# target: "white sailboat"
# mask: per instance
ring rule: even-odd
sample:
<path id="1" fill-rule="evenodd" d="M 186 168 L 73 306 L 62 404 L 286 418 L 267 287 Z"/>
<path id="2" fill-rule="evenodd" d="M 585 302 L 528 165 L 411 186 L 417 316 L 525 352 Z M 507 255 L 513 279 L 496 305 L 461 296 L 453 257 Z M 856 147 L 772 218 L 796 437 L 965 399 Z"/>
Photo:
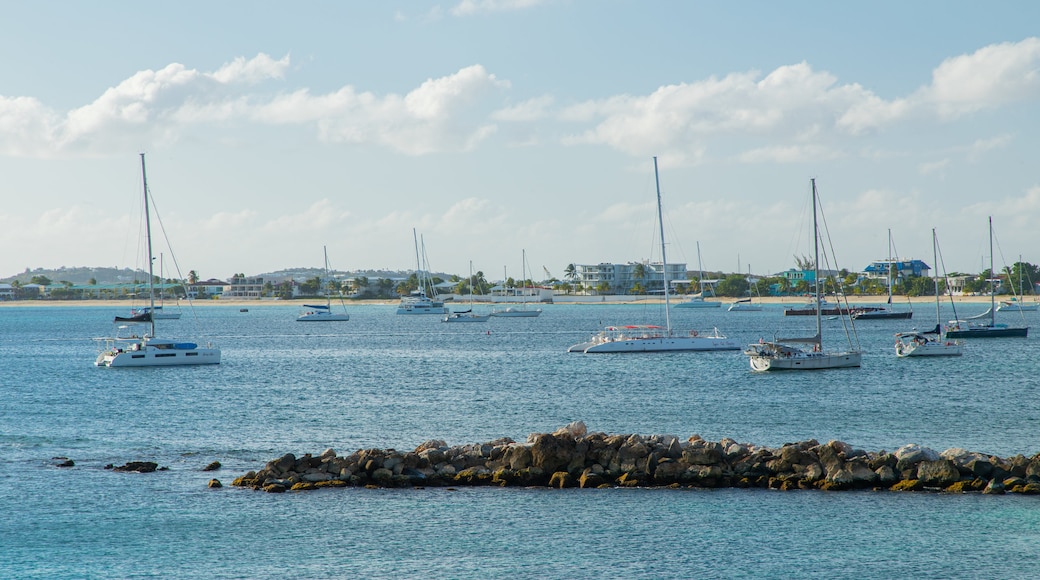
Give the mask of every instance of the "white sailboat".
<path id="1" fill-rule="evenodd" d="M 519 318 L 524 317 L 536 317 L 540 315 L 542 310 L 538 308 L 528 309 L 527 304 L 526 267 L 526 251 L 522 249 L 522 269 L 521 282 L 524 286 L 521 295 L 521 305 L 517 308 L 511 306 L 493 309 L 490 315 L 497 317 Z M 504 279 L 503 285 L 506 283 Z"/>
<path id="2" fill-rule="evenodd" d="M 886 262 L 887 288 L 888 295 L 887 302 L 887 306 L 878 308 L 874 307 L 856 310 L 852 313 L 852 317 L 857 320 L 878 320 L 901 319 L 911 319 L 913 314 L 911 305 L 908 311 L 897 311 L 891 309 L 892 303 L 892 289 L 893 281 L 892 272 L 894 263 L 892 255 L 892 241 L 891 228 L 888 231 L 888 238 L 889 254 Z"/>
<path id="3" fill-rule="evenodd" d="M 849 350 L 824 353 L 822 345 L 821 290 L 819 266 L 820 234 L 817 217 L 817 195 L 815 179 L 811 179 L 813 210 L 815 312 L 816 320 L 816 334 L 810 337 L 788 338 L 778 338 L 771 342 L 760 341 L 756 344 L 751 344 L 744 352 L 749 358 L 751 369 L 758 372 L 774 370 L 811 370 L 854 367 L 861 367 L 862 351 L 852 347 L 852 337 L 848 335 L 848 326 L 845 331 L 849 339 Z M 843 323 L 847 320 L 841 314 Z M 812 345 L 806 347 L 794 345 Z M 852 327 L 853 336 L 856 330 Z"/>
<path id="4" fill-rule="evenodd" d="M 989 291 L 991 302 L 989 310 L 981 315 L 964 320 L 959 319 L 951 321 L 947 331 L 947 338 L 981 338 L 1028 337 L 1028 327 L 1012 327 L 1006 324 L 999 324 L 995 322 L 995 282 L 1000 281 L 993 277 L 994 273 L 993 266 L 994 261 L 993 242 L 993 232 L 992 217 L 990 216 L 988 221 L 989 225 L 990 261 L 990 287 Z M 975 319 L 988 319 L 988 321 L 976 322 Z"/>
<path id="5" fill-rule="evenodd" d="M 164 309 L 166 281 L 165 283 L 164 268 L 163 253 L 160 253 L 160 272 L 159 305 L 152 307 L 148 306 L 137 308 L 131 310 L 131 317 L 139 317 L 151 312 L 151 318 L 157 320 L 171 320 L 180 319 L 182 313 L 178 312 L 170 311 Z"/>
<path id="6" fill-rule="evenodd" d="M 665 291 L 665 328 L 654 325 L 636 325 L 612 326 L 595 335 L 589 340 L 569 347 L 568 352 L 591 354 L 602 353 L 707 351 L 740 350 L 738 341 L 720 335 L 716 327 L 711 333 L 700 333 L 696 331 L 680 334 L 673 331 L 670 320 L 669 292 Z M 657 193 L 657 209 L 661 240 L 663 283 L 666 290 L 669 285 L 667 266 L 661 197 L 656 156 L 654 159 L 654 168 Z"/>
<path id="7" fill-rule="evenodd" d="M 154 318 L 155 302 L 150 212 L 144 154 L 141 153 L 141 162 L 149 283 L 149 311 L 129 319 L 116 316 L 116 322 L 127 322 L 131 324 L 119 326 L 115 336 L 94 339 L 98 342 L 101 351 L 95 359 L 95 366 L 114 367 L 138 367 L 219 364 L 221 356 L 220 349 L 209 345 L 202 347 L 193 342 L 184 342 L 157 338 Z M 139 326 L 144 326 L 144 330 L 138 330 Z"/>
<path id="8" fill-rule="evenodd" d="M 331 301 L 329 289 L 330 272 L 326 246 L 323 246 L 324 260 L 324 271 L 325 275 L 321 282 L 324 292 L 326 301 L 324 305 L 305 304 L 303 308 L 307 309 L 299 315 L 295 320 L 303 322 L 340 321 L 349 321 L 349 315 L 341 299 L 342 312 L 333 312 L 331 308 Z"/>
<path id="9" fill-rule="evenodd" d="M 1023 273 L 1023 269 L 1025 265 L 1020 254 L 1019 261 L 1019 266 L 1020 270 L 1019 277 L 1019 285 L 1018 294 L 1009 300 L 1005 300 L 997 307 L 997 311 L 1006 311 L 1017 312 L 1036 311 L 1040 310 L 1040 302 L 1037 302 L 1035 294 L 1032 302 L 1024 302 Z M 1007 270 L 1009 282 L 1012 276 L 1010 269 Z M 1033 283 L 1030 283 L 1031 288 Z"/>
<path id="10" fill-rule="evenodd" d="M 942 334 L 939 293 L 938 270 L 939 262 L 937 236 L 933 227 L 933 253 L 936 271 L 933 277 L 934 279 L 936 311 L 936 326 L 934 330 L 927 332 L 905 332 L 896 334 L 895 350 L 897 357 L 948 356 L 961 356 L 963 352 L 963 341 L 947 339 Z"/>
<path id="11" fill-rule="evenodd" d="M 722 302 L 714 301 L 706 301 L 704 298 L 704 291 L 705 289 L 703 275 L 703 271 L 701 263 L 701 254 L 698 240 L 696 244 L 698 260 L 699 282 L 700 291 L 696 294 L 688 296 L 685 300 L 676 304 L 675 308 L 719 308 Z"/>
<path id="12" fill-rule="evenodd" d="M 478 314 L 473 312 L 473 301 L 471 300 L 469 306 L 466 310 L 452 312 L 443 318 L 442 321 L 451 323 L 458 322 L 486 322 L 490 319 L 490 314 Z M 474 277 L 473 272 L 472 261 L 470 261 L 469 284 L 469 292 L 472 299 L 474 291 Z"/>
<path id="13" fill-rule="evenodd" d="M 729 306 L 727 311 L 750 312 L 762 311 L 762 304 L 753 302 L 751 296 L 753 289 L 755 294 L 757 294 L 756 285 L 752 282 L 751 269 L 750 263 L 748 266 L 748 275 L 747 279 L 749 287 L 748 297 L 743 299 L 738 300 Z"/>
<path id="14" fill-rule="evenodd" d="M 416 274 L 419 288 L 402 297 L 396 311 L 397 315 L 422 315 L 427 314 L 440 315 L 447 314 L 448 310 L 444 305 L 443 301 L 436 300 L 436 291 L 429 273 L 424 269 L 425 259 L 425 248 L 423 244 L 422 258 L 420 258 L 419 244 L 416 232 L 413 227 L 413 239 L 415 246 L 417 265 Z"/>

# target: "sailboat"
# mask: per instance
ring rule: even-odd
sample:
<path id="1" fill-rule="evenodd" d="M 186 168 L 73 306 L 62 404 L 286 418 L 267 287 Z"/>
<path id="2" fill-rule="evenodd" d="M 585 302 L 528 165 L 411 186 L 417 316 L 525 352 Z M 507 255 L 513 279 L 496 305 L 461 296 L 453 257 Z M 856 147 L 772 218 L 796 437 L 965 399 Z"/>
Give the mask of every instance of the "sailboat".
<path id="1" fill-rule="evenodd" d="M 993 234 L 992 217 L 990 216 L 988 221 L 989 225 L 990 261 L 990 292 L 991 304 L 988 311 L 972 319 L 951 321 L 947 331 L 947 338 L 982 338 L 1005 337 L 1027 337 L 1029 327 L 1011 327 L 1006 324 L 996 324 L 995 319 L 995 291 L 993 273 Z M 975 322 L 976 318 L 983 322 Z"/>
<path id="2" fill-rule="evenodd" d="M 847 326 L 846 333 L 849 340 L 849 350 L 834 352 L 823 352 L 822 345 L 821 290 L 819 261 L 820 249 L 820 234 L 817 215 L 818 206 L 815 179 L 811 179 L 813 210 L 815 311 L 816 323 L 816 334 L 810 337 L 796 338 L 778 338 L 771 342 L 760 341 L 756 344 L 751 344 L 744 352 L 748 357 L 752 371 L 789 370 L 811 370 L 856 367 L 861 367 L 862 351 L 852 346 L 852 337 Z M 794 344 L 811 345 L 811 348 L 803 348 Z M 855 336 L 855 329 L 852 325 L 852 335 Z M 847 320 L 841 314 L 843 323 Z"/>
<path id="3" fill-rule="evenodd" d="M 757 295 L 757 291 L 756 287 L 752 281 L 751 272 L 751 266 L 749 263 L 748 268 L 749 273 L 747 279 L 749 288 L 747 298 L 739 299 L 728 307 L 727 311 L 742 311 L 746 312 L 751 311 L 762 311 L 762 304 L 753 302 L 751 295 L 753 290 Z"/>
<path id="4" fill-rule="evenodd" d="M 997 311 L 1016 311 L 1020 312 L 1040 310 L 1040 302 L 1036 302 L 1035 295 L 1033 301 L 1028 303 L 1024 302 L 1023 271 L 1025 264 L 1022 260 L 1021 254 L 1019 260 L 1020 273 L 1019 274 L 1019 287 L 1018 294 L 1010 300 L 1001 301 L 1001 305 L 997 307 Z M 1011 280 L 1011 272 L 1008 268 L 1008 279 Z M 1030 283 L 1031 288 L 1033 283 Z"/>
<path id="5" fill-rule="evenodd" d="M 95 361 L 95 366 L 114 367 L 176 366 L 185 365 L 219 364 L 221 355 L 220 349 L 209 345 L 202 347 L 193 342 L 184 342 L 157 338 L 154 318 L 151 314 L 155 312 L 155 301 L 150 213 L 145 165 L 145 155 L 140 153 L 142 177 L 149 283 L 149 311 L 129 320 L 116 316 L 116 322 L 128 322 L 147 325 L 147 332 L 141 332 L 130 326 L 120 326 L 116 336 L 95 339 L 102 348 Z"/>
<path id="6" fill-rule="evenodd" d="M 670 320 L 669 292 L 665 291 L 665 327 L 653 325 L 640 325 L 612 326 L 595 335 L 589 340 L 569 347 L 568 352 L 591 354 L 602 353 L 706 351 L 739 350 L 740 346 L 737 341 L 721 335 L 716 327 L 712 333 L 701 333 L 692 330 L 687 334 L 679 334 L 673 331 Z M 666 291 L 669 285 L 667 266 L 661 197 L 658 173 L 657 158 L 653 157 L 657 199 L 658 224 L 660 228 L 662 259 L 663 284 Z"/>
<path id="7" fill-rule="evenodd" d="M 674 306 L 677 308 L 719 308 L 722 303 L 715 301 L 708 302 L 704 298 L 704 288 L 703 271 L 701 263 L 701 254 L 698 240 L 696 247 L 698 259 L 699 281 L 700 292 L 694 295 L 688 296 L 686 300 L 678 303 Z"/>
<path id="8" fill-rule="evenodd" d="M 524 287 L 521 293 L 521 305 L 519 308 L 509 307 L 493 309 L 490 315 L 497 317 L 509 317 L 513 318 L 528 317 L 536 317 L 540 315 L 542 310 L 537 308 L 531 309 L 527 308 L 526 262 L 526 251 L 522 249 L 522 269 L 521 280 Z"/>
<path id="9" fill-rule="evenodd" d="M 304 322 L 323 321 L 349 321 L 349 315 L 346 311 L 345 305 L 343 305 L 343 312 L 333 312 L 331 308 L 331 300 L 328 285 L 330 278 L 330 272 L 326 246 L 323 246 L 324 258 L 324 268 L 325 276 L 321 282 L 324 290 L 326 300 L 324 305 L 303 304 L 307 310 L 300 314 L 296 320 Z"/>
<path id="10" fill-rule="evenodd" d="M 413 240 L 415 244 L 418 288 L 402 298 L 395 313 L 402 315 L 416 315 L 431 314 L 438 315 L 447 314 L 448 310 L 442 300 L 436 300 L 436 293 L 431 276 L 424 266 L 426 262 L 425 247 L 423 243 L 421 258 L 418 237 L 413 227 Z"/>
<path id="11" fill-rule="evenodd" d="M 132 309 L 130 317 L 119 317 L 121 321 L 132 321 L 147 317 L 157 320 L 163 319 L 170 320 L 180 319 L 181 313 L 164 310 L 165 289 L 166 285 L 164 274 L 163 261 L 163 253 L 160 253 L 160 272 L 159 305 L 153 307 L 147 306 Z"/>
<path id="12" fill-rule="evenodd" d="M 452 312 L 442 319 L 443 322 L 486 322 L 490 319 L 490 314 L 478 314 L 473 312 L 472 307 L 473 303 L 472 298 L 474 291 L 474 278 L 473 274 L 472 261 L 470 261 L 469 284 L 469 289 L 471 300 L 469 308 L 465 310 Z"/>
<path id="13" fill-rule="evenodd" d="M 905 332 L 896 334 L 895 350 L 897 357 L 946 356 L 960 356 L 963 352 L 963 342 L 958 340 L 944 339 L 942 332 L 940 309 L 938 273 L 939 262 L 937 236 L 933 227 L 933 253 L 936 270 L 934 275 L 936 314 L 936 326 L 934 330 L 927 332 Z"/>
<path id="14" fill-rule="evenodd" d="M 892 240 L 891 231 L 889 228 L 888 233 L 888 243 L 889 251 L 887 263 L 887 286 L 888 296 L 886 308 L 872 308 L 854 311 L 851 317 L 857 320 L 906 319 L 912 318 L 913 310 L 901 311 L 891 310 L 892 302 L 892 291 L 893 279 L 892 272 L 894 263 L 892 256 Z"/>

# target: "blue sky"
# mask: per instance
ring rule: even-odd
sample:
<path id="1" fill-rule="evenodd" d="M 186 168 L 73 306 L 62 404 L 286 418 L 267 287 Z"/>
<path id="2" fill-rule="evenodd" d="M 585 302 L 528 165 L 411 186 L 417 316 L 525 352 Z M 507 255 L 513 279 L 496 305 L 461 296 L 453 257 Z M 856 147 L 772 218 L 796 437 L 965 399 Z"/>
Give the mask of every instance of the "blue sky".
<path id="1" fill-rule="evenodd" d="M 0 89 L 0 277 L 39 267 L 136 266 L 134 204 L 140 196 L 139 152 L 146 152 L 150 187 L 181 270 L 195 269 L 204 278 L 321 265 L 323 244 L 335 269 L 410 268 L 415 264 L 412 227 L 423 235 L 432 269 L 465 274 L 470 261 L 491 278 L 519 274 L 522 249 L 538 275 L 543 267 L 559 278 L 567 264 L 657 260 L 652 156 L 659 156 L 669 261 L 696 265 L 698 241 L 705 269 L 770 273 L 794 266 L 794 255 L 810 254 L 804 219 L 809 180 L 816 177 L 839 265 L 857 270 L 886 255 L 889 228 L 900 256 L 931 261 L 931 227 L 937 227 L 947 269 L 975 272 L 988 262 L 987 216 L 993 215 L 1000 262 L 1040 262 L 1038 142 L 1040 138 L 1040 4 L 1033 2 L 639 2 L 600 0 L 466 0 L 447 2 L 1 2 L 0 47 L 4 64 Z"/>

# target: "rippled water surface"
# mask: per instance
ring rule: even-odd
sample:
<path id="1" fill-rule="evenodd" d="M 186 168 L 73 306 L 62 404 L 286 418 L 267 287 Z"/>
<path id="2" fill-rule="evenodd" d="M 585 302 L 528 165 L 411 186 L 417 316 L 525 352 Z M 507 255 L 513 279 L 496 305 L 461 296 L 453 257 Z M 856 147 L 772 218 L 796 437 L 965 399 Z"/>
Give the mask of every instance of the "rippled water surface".
<path id="1" fill-rule="evenodd" d="M 295 323 L 296 307 L 267 305 L 239 307 L 197 306 L 198 325 L 224 352 L 221 366 L 167 369 L 99 369 L 91 366 L 96 350 L 90 338 L 111 332 L 112 307 L 0 307 L 0 499 L 7 515 L 0 520 L 0 577 L 417 577 L 552 577 L 599 575 L 611 577 L 1033 577 L 1040 536 L 1040 501 L 1036 497 L 875 493 L 781 493 L 758 490 L 532 490 L 528 489 L 326 490 L 315 493 L 272 495 L 231 488 L 207 489 L 210 477 L 229 480 L 281 454 L 380 447 L 408 449 L 434 437 L 458 445 L 548 431 L 580 419 L 593 431 L 724 438 L 770 445 L 805 439 L 838 440 L 873 451 L 915 442 L 938 449 L 961 447 L 1005 456 L 1040 452 L 1040 397 L 1036 382 L 1035 338 L 976 341 L 959 360 L 899 360 L 892 354 L 893 332 L 909 329 L 905 321 L 866 321 L 857 326 L 866 353 L 862 369 L 754 375 L 740 352 L 588 356 L 565 353 L 567 347 L 609 323 L 661 323 L 661 307 L 644 305 L 548 305 L 536 319 L 493 319 L 487 324 L 443 324 L 435 317 L 395 315 L 391 306 L 355 306 L 348 323 Z M 811 335 L 812 318 L 784 317 L 775 305 L 762 312 L 672 311 L 675 327 L 719 330 L 745 342 L 803 331 Z M 102 467 L 133 460 L 154 460 L 170 470 L 148 474 L 117 474 Z M 192 339 L 197 325 L 187 312 L 181 321 L 164 321 L 160 336 Z M 839 320 L 826 320 L 825 341 L 834 345 L 842 336 Z M 921 306 L 913 321 L 922 328 L 934 326 L 934 310 Z M 75 460 L 73 469 L 53 468 L 57 455 Z M 225 465 L 215 473 L 200 471 L 211 460 Z M 989 575 L 979 562 L 1001 562 Z"/>

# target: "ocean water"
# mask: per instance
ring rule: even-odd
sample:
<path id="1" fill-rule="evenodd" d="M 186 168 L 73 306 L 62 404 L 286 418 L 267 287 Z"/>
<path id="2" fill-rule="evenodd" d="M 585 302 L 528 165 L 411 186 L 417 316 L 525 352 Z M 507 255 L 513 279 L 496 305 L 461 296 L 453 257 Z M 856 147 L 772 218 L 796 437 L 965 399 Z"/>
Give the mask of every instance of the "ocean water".
<path id="1" fill-rule="evenodd" d="M 178 321 L 161 321 L 159 336 L 193 339 L 198 328 L 224 350 L 221 366 L 166 369 L 98 369 L 92 337 L 110 333 L 114 306 L 0 308 L 0 578 L 270 578 L 437 577 L 832 578 L 836 577 L 1035 578 L 1040 570 L 1040 497 L 857 492 L 632 489 L 572 490 L 475 488 L 404 490 L 330 489 L 305 493 L 270 494 L 229 487 L 232 479 L 284 453 L 318 453 L 330 447 L 343 454 L 367 447 L 410 449 L 431 438 L 457 445 L 546 432 L 580 419 L 593 431 L 721 438 L 777 446 L 789 441 L 838 439 L 871 452 L 914 442 L 937 449 L 959 447 L 1003 456 L 1040 453 L 1040 406 L 1033 337 L 972 342 L 958 360 L 900 360 L 893 355 L 894 331 L 934 326 L 934 309 L 918 306 L 914 321 L 866 321 L 856 325 L 866 354 L 861 369 L 785 374 L 753 374 L 740 352 L 588 356 L 564 350 L 606 324 L 662 322 L 656 305 L 547 305 L 536 319 L 493 319 L 487 324 L 442 324 L 437 317 L 395 315 L 393 306 L 353 306 L 349 323 L 295 323 L 295 306 L 217 306 L 206 304 Z M 812 318 L 783 317 L 779 305 L 760 312 L 674 310 L 676 328 L 718 329 L 745 342 L 811 329 Z M 146 474 L 115 473 L 104 465 L 153 460 L 169 470 Z M 825 343 L 841 340 L 839 320 L 826 320 Z M 55 456 L 73 459 L 73 468 L 55 468 Z M 218 472 L 201 471 L 212 460 L 224 464 Z M 997 313 L 1005 322 L 1018 322 L 1018 314 Z M 206 488 L 215 476 L 225 488 Z"/>

